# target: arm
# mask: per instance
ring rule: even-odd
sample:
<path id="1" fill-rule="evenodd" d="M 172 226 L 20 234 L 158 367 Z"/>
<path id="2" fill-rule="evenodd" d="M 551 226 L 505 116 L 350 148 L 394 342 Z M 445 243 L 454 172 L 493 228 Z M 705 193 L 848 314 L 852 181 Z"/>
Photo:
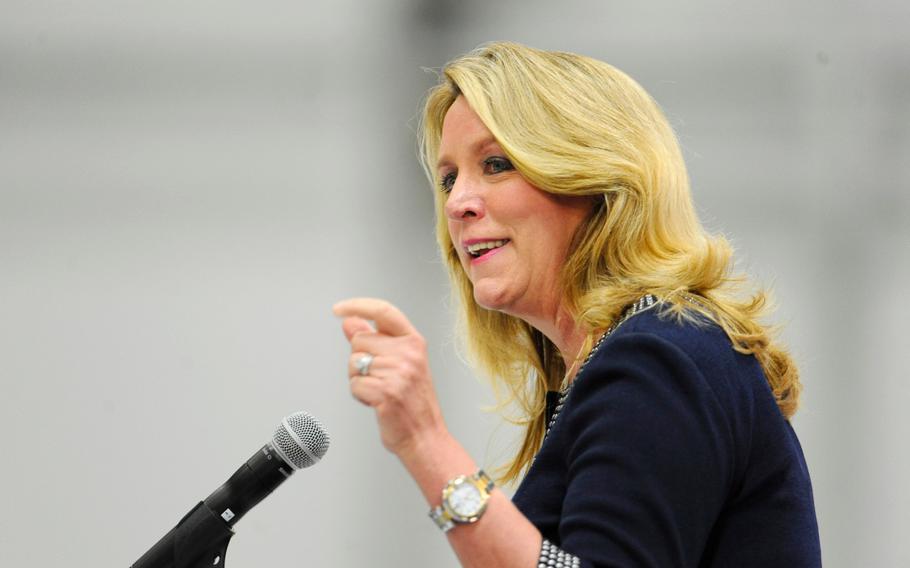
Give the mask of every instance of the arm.
<path id="1" fill-rule="evenodd" d="M 369 299 L 356 299 L 335 304 L 334 313 L 343 318 L 342 328 L 351 345 L 349 371 L 351 392 L 355 398 L 375 410 L 383 445 L 397 456 L 418 485 L 430 508 L 440 504 L 442 489 L 451 478 L 477 472 L 478 466 L 446 428 L 436 397 L 428 365 L 425 342 L 403 314 L 387 302 Z M 531 568 L 536 565 L 542 542 L 540 533 L 500 490 L 494 488 L 486 511 L 478 522 L 468 525 L 460 525 L 446 534 L 463 567 Z M 367 352 L 375 357 L 366 376 L 360 375 L 356 361 Z M 367 320 L 375 321 L 375 331 Z"/>
<path id="2" fill-rule="evenodd" d="M 539 532 L 500 489 L 494 488 L 485 512 L 477 523 L 457 526 L 446 533 L 449 542 L 464 567 L 478 567 L 529 568 L 536 565 L 542 539 Z M 399 459 L 417 483 L 430 509 L 440 504 L 442 489 L 450 479 L 462 474 L 477 472 L 478 466 L 459 443 L 444 430 L 436 435 L 425 439 L 408 450 L 398 454 Z"/>

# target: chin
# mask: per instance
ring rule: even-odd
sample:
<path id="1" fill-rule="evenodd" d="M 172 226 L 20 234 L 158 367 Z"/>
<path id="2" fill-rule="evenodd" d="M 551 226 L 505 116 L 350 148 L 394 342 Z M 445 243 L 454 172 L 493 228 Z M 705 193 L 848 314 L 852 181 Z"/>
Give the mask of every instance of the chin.
<path id="1" fill-rule="evenodd" d="M 507 289 L 491 286 L 486 286 L 482 283 L 474 286 L 474 299 L 477 304 L 486 309 L 500 312 L 509 313 L 508 308 L 512 303 Z"/>

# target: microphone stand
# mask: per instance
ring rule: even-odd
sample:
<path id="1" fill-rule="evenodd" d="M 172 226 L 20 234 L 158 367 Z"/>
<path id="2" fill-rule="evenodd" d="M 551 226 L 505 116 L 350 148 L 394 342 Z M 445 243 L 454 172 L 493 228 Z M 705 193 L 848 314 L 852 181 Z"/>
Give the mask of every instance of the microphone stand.
<path id="1" fill-rule="evenodd" d="M 235 533 L 222 518 L 215 513 L 201 501 L 177 523 L 178 524 L 132 565 L 131 568 L 202 568 L 215 567 L 220 568 L 224 566 L 226 550 L 230 539 Z"/>

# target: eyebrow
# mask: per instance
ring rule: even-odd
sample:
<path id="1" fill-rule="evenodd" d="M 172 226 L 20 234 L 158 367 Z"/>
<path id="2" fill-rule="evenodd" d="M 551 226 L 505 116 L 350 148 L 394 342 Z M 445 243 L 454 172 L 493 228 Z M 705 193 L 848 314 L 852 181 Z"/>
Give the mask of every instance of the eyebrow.
<path id="1" fill-rule="evenodd" d="M 478 140 L 471 144 L 469 148 L 469 152 L 476 153 L 488 146 L 493 144 L 498 145 L 498 142 L 492 135 Z M 441 167 L 450 163 L 450 161 L 445 155 L 441 155 L 437 161 L 436 166 L 436 170 Z"/>

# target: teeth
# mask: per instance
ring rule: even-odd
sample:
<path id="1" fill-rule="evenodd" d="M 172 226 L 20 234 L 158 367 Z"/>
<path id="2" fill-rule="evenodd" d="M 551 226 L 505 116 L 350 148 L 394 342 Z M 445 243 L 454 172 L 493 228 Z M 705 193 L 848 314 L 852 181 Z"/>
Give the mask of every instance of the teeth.
<path id="1" fill-rule="evenodd" d="M 468 252 L 473 255 L 478 255 L 480 252 L 491 249 L 498 248 L 504 245 L 509 240 L 506 239 L 502 240 L 496 240 L 476 243 L 466 246 Z"/>

